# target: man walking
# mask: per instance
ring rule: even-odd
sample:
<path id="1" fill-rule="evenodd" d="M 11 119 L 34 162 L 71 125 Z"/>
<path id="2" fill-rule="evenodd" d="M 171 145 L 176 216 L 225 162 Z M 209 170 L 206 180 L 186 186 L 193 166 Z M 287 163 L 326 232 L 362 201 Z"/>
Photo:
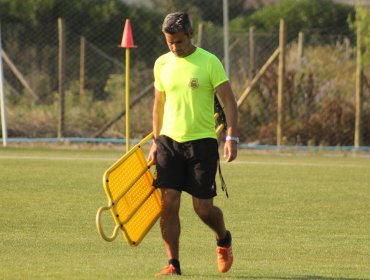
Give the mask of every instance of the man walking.
<path id="1" fill-rule="evenodd" d="M 155 138 L 147 160 L 155 160 L 157 175 L 153 185 L 161 189 L 163 206 L 160 222 L 161 231 L 169 263 L 155 276 L 168 275 L 181 275 L 179 256 L 179 240 L 181 227 L 179 217 L 181 195 L 184 190 L 192 196 L 193 208 L 202 221 L 214 231 L 216 238 L 218 271 L 227 272 L 232 265 L 233 261 L 231 232 L 226 229 L 222 210 L 213 205 L 213 198 L 216 194 L 215 178 L 219 159 L 217 138 L 214 119 L 214 96 L 216 91 L 224 105 L 227 122 L 227 134 L 224 147 L 224 157 L 227 162 L 233 161 L 237 155 L 237 104 L 223 66 L 216 56 L 192 44 L 193 30 L 188 15 L 182 12 L 167 14 L 164 20 L 162 28 L 169 51 L 157 59 L 154 66 L 155 92 L 153 111 L 153 132 Z"/>

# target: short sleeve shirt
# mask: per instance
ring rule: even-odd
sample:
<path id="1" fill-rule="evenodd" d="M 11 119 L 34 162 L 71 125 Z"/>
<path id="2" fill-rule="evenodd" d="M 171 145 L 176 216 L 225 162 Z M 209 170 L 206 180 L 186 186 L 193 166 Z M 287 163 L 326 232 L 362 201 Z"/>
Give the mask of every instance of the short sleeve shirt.
<path id="1" fill-rule="evenodd" d="M 214 100 L 215 88 L 221 84 L 228 80 L 226 73 L 220 60 L 213 54 L 201 48 L 197 48 L 194 52 L 186 57 L 176 57 L 171 51 L 159 57 L 156 61 L 154 67 L 155 88 L 160 91 L 165 93 L 166 99 L 164 110 L 163 123 L 160 134 L 168 136 L 178 142 L 185 142 L 205 138 L 217 138 L 215 129 L 214 112 Z"/>

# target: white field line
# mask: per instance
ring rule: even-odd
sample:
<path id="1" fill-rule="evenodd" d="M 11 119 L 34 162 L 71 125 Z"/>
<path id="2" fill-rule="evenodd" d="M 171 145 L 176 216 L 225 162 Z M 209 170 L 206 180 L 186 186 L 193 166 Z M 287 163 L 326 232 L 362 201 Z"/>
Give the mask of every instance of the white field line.
<path id="1" fill-rule="evenodd" d="M 275 162 L 267 161 L 261 161 L 241 160 L 237 160 L 231 163 L 227 163 L 221 159 L 221 164 L 226 165 L 261 165 L 284 166 L 295 166 L 318 167 L 322 167 L 359 168 L 368 168 L 370 171 L 370 159 L 368 164 L 364 164 L 358 163 L 360 164 L 347 163 L 349 164 L 341 163 L 334 163 L 336 162 L 328 163 L 320 163 L 298 162 L 285 162 L 273 161 Z M 54 156 L 55 157 L 49 156 L 33 156 L 11 155 L 0 155 L 0 159 L 13 159 L 36 160 L 56 160 L 77 161 L 75 160 L 84 161 L 109 161 L 113 163 L 118 160 L 118 158 L 108 157 L 77 157 L 79 156 L 74 157 Z"/>
<path id="2" fill-rule="evenodd" d="M 82 160 L 91 161 L 114 161 L 118 159 L 119 158 L 111 158 L 87 157 L 74 157 L 54 156 L 35 156 L 7 155 L 0 155 L 0 159 L 16 159 L 35 160 L 61 160 L 72 161 L 79 160 L 84 161 Z"/>
<path id="3" fill-rule="evenodd" d="M 352 168 L 369 168 L 370 171 L 370 162 L 369 160 L 369 164 L 356 164 L 348 163 L 350 164 L 332 163 L 317 163 L 295 162 L 281 162 L 275 161 L 277 162 L 263 161 L 250 161 L 246 160 L 242 161 L 237 160 L 231 163 L 223 163 L 226 164 L 232 164 L 239 165 L 237 164 L 246 165 L 262 165 L 283 166 L 295 166 L 316 167 L 339 167 L 344 168 L 348 167 Z"/>

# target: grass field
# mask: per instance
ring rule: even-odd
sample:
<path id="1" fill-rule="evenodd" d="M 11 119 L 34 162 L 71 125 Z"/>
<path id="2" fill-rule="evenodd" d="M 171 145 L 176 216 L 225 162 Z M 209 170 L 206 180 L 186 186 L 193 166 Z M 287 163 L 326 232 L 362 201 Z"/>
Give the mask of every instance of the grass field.
<path id="1" fill-rule="evenodd" d="M 281 155 L 253 154 L 247 151 L 241 151 L 237 161 L 230 164 L 221 163 L 230 196 L 228 200 L 220 190 L 215 203 L 224 210 L 226 222 L 233 235 L 235 261 L 231 272 L 222 275 L 217 272 L 214 235 L 199 220 L 193 212 L 189 195 L 183 194 L 181 213 L 182 226 L 181 247 L 182 279 L 370 279 L 370 157 L 306 155 Z M 1 208 L 0 219 L 0 279 L 154 279 L 153 275 L 167 262 L 157 222 L 138 248 L 129 247 L 120 235 L 113 243 L 104 242 L 96 232 L 95 217 L 97 209 L 108 203 L 101 182 L 103 173 L 122 153 L 116 149 L 80 149 L 13 147 L 0 149 Z M 112 224 L 112 217 L 106 214 L 104 227 L 108 230 Z"/>

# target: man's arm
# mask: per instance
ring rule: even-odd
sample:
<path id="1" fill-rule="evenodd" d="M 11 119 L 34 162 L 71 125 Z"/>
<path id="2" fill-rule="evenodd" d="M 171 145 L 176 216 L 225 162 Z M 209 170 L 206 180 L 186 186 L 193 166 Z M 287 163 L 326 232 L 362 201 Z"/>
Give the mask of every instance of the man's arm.
<path id="1" fill-rule="evenodd" d="M 227 136 L 236 137 L 238 136 L 237 131 L 237 125 L 238 117 L 237 104 L 231 87 L 229 82 L 224 82 L 216 88 L 216 90 L 224 106 L 227 124 Z M 225 141 L 224 152 L 224 156 L 227 162 L 231 162 L 236 158 L 237 154 L 237 142 L 233 140 Z"/>
<path id="2" fill-rule="evenodd" d="M 153 128 L 153 132 L 154 138 L 158 137 L 160 133 L 161 127 L 162 129 L 164 111 L 165 97 L 165 93 L 157 90 L 158 89 L 155 89 L 155 93 L 153 109 L 153 114 L 152 112 L 153 119 L 152 124 Z M 148 161 L 155 160 L 155 156 L 157 148 L 155 141 L 153 141 L 153 144 L 149 153 L 148 157 Z"/>

